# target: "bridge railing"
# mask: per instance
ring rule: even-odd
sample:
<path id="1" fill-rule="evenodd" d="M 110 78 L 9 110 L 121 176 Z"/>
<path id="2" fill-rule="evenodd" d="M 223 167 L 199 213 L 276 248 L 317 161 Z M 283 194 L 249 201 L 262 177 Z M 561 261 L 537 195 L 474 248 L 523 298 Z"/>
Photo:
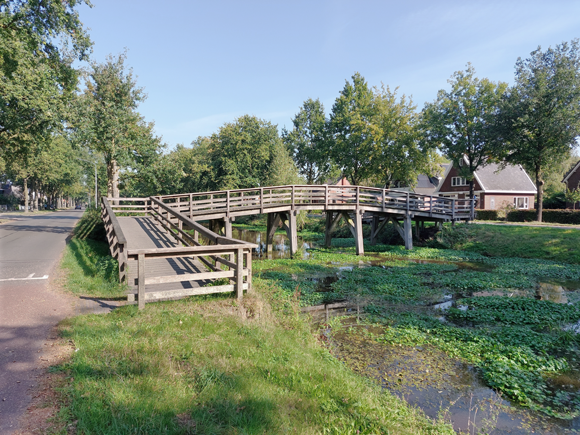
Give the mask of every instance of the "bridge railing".
<path id="1" fill-rule="evenodd" d="M 261 213 L 270 208 L 289 206 L 293 209 L 365 209 L 371 211 L 388 211 L 393 209 L 408 212 L 419 212 L 431 215 L 444 215 L 449 219 L 465 219 L 473 216 L 474 202 L 468 199 L 463 200 L 385 189 L 360 186 L 296 185 L 270 187 L 158 196 L 158 200 L 192 219 L 201 216 L 224 213 L 228 215 L 257 210 Z"/>
<path id="2" fill-rule="evenodd" d="M 118 261 L 119 282 L 124 284 L 127 280 L 127 241 L 112 207 L 109 202 L 108 198 L 102 196 L 101 201 L 101 215 L 104 225 L 111 256 Z"/>
<path id="3" fill-rule="evenodd" d="M 108 197 L 107 200 L 112 210 L 118 216 L 140 216 L 138 215 L 144 216 L 149 213 L 150 202 L 149 198 L 112 198 Z"/>

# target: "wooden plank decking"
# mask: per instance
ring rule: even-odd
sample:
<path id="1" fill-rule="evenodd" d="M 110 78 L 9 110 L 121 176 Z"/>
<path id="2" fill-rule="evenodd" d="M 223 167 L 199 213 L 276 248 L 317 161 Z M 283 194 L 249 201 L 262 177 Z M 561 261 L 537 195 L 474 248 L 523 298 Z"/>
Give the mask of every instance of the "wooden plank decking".
<path id="1" fill-rule="evenodd" d="M 127 249 L 146 249 L 179 247 L 178 243 L 150 217 L 118 217 L 118 221 L 127 240 Z M 180 258 L 157 258 L 147 259 L 146 268 L 148 277 L 158 277 L 170 275 L 184 275 L 194 273 L 207 272 L 208 270 L 202 263 L 192 258 L 182 257 Z M 145 293 L 152 292 L 200 287 L 210 281 L 184 281 L 175 283 L 155 284 L 149 284 L 145 286 Z M 128 260 L 128 282 L 130 289 L 130 293 L 136 294 L 138 273 L 137 260 Z"/>

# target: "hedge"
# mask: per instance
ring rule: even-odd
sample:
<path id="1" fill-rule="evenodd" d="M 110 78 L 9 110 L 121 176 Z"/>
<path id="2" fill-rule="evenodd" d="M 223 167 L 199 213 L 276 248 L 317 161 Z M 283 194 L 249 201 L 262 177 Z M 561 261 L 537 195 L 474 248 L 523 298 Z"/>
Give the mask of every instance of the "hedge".
<path id="1" fill-rule="evenodd" d="M 479 220 L 497 220 L 499 219 L 498 214 L 498 210 L 476 210 L 476 219 Z"/>
<path id="2" fill-rule="evenodd" d="M 580 210 L 561 210 L 545 209 L 542 214 L 542 221 L 549 223 L 572 224 L 580 225 Z M 536 220 L 536 210 L 514 210 L 507 213 L 507 221 L 514 222 L 528 222 Z"/>

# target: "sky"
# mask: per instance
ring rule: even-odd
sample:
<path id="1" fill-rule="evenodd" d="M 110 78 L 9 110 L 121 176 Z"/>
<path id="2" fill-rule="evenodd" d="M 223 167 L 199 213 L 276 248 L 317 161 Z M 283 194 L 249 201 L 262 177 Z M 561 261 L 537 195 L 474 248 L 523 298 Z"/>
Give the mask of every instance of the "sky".
<path id="1" fill-rule="evenodd" d="M 361 73 L 370 86 L 386 85 L 412 98 L 418 110 L 435 99 L 439 89 L 449 89 L 448 80 L 455 71 L 464 70 L 469 61 L 475 69 L 478 77 L 513 84 L 515 63 L 519 57 L 525 58 L 539 46 L 546 48 L 580 37 L 580 1 L 491 1 L 393 1 L 335 1 L 171 0 L 92 0 L 93 7 L 83 6 L 77 10 L 94 43 L 92 59 L 103 63 L 109 54 L 118 55 L 127 49 L 127 62 L 148 96 L 138 109 L 147 122 L 155 122 L 155 131 L 171 149 L 178 144 L 188 145 L 199 136 L 207 136 L 218 131 L 219 127 L 247 113 L 278 125 L 279 129 L 292 127 L 292 119 L 307 98 L 320 99 L 328 116 L 339 93 L 355 72 Z"/>

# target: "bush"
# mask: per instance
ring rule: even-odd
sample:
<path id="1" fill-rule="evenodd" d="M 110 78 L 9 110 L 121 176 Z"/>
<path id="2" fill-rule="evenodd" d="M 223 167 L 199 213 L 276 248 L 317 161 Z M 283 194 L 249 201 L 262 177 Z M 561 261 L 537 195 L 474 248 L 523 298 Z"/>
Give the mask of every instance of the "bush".
<path id="1" fill-rule="evenodd" d="M 543 214 L 542 218 L 543 222 L 551 223 L 568 224 L 580 225 L 580 210 L 543 210 Z M 507 213 L 507 220 L 511 222 L 530 222 L 536 220 L 536 210 L 515 210 Z"/>
<path id="2" fill-rule="evenodd" d="M 88 238 L 89 239 L 100 241 L 106 241 L 106 233 L 102 219 L 100 215 L 100 210 L 92 208 L 91 209 L 87 209 L 81 218 L 75 229 L 75 237 L 83 240 Z"/>
<path id="3" fill-rule="evenodd" d="M 476 219 L 481 220 L 498 220 L 499 218 L 498 211 L 496 210 L 476 210 Z"/>

